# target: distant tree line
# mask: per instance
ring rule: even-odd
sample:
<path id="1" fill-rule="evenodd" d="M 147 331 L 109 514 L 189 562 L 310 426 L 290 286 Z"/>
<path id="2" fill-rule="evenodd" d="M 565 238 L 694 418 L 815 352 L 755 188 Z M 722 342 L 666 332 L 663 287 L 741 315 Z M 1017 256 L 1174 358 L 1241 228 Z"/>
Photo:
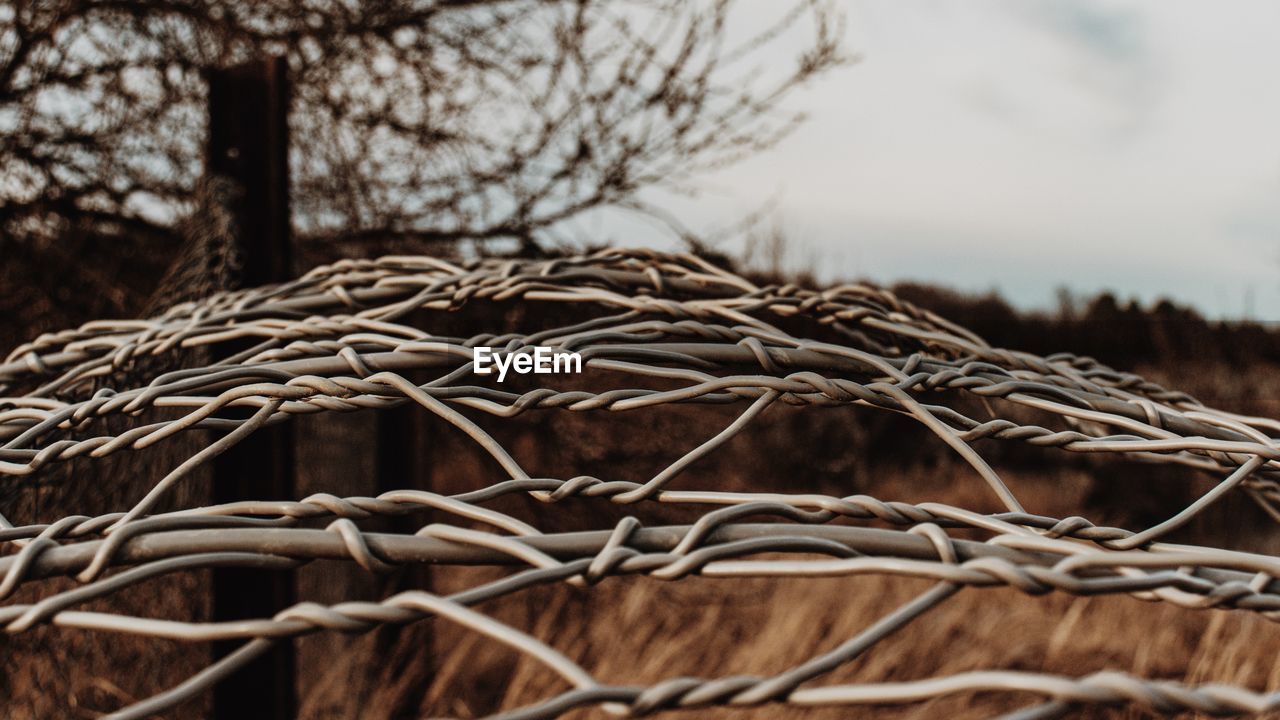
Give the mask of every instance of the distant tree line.
<path id="1" fill-rule="evenodd" d="M 1064 295 L 1055 312 L 1020 313 L 996 293 L 969 295 L 929 285 L 906 283 L 892 287 L 900 296 L 928 308 L 972 330 L 994 345 L 1044 354 L 1066 352 L 1093 357 L 1120 368 L 1177 361 L 1244 363 L 1262 361 L 1280 363 L 1280 329 L 1254 322 L 1211 322 L 1192 309 L 1162 298 L 1146 308 L 1136 300 L 1122 301 L 1109 292 L 1083 300 Z"/>

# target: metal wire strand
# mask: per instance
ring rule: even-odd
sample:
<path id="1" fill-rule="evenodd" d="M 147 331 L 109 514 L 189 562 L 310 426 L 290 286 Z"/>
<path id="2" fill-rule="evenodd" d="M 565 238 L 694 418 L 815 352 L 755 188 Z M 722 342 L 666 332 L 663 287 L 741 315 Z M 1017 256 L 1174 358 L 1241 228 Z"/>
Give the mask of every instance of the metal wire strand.
<path id="1" fill-rule="evenodd" d="M 21 492 L 55 464 L 160 446 L 199 429 L 212 438 L 157 481 L 137 504 L 94 516 L 0 518 L 0 627 L 14 636 L 51 624 L 102 639 L 113 633 L 197 643 L 240 639 L 244 645 L 172 688 L 107 715 L 121 720 L 159 714 L 209 689 L 281 640 L 317 632 L 358 632 L 437 618 L 497 640 L 513 653 L 533 659 L 568 683 L 568 690 L 498 714 L 504 718 L 550 718 L 589 704 L 636 715 L 681 708 L 917 703 L 961 692 L 1030 693 L 1041 698 L 1006 717 L 1048 719 L 1091 705 L 1132 705 L 1155 713 L 1249 714 L 1280 707 L 1278 695 L 1229 685 L 1192 685 L 1105 671 L 1081 678 L 994 669 L 885 683 L 822 685 L 822 677 L 868 653 L 959 591 L 1005 586 L 1026 594 L 1120 594 L 1194 610 L 1221 607 L 1280 621 L 1280 557 L 1165 540 L 1231 492 L 1246 494 L 1280 520 L 1280 421 L 1212 409 L 1183 393 L 1070 353 L 1043 356 L 991 346 L 973 333 L 872 286 L 761 286 L 690 255 L 612 249 L 554 260 L 460 261 L 408 256 L 340 261 L 281 285 L 224 294 L 176 306 L 151 319 L 97 321 L 25 342 L 0 361 L 0 481 Z M 839 644 L 772 676 L 668 677 L 652 683 L 607 684 L 565 650 L 486 614 L 480 603 L 551 583 L 572 583 L 589 596 L 609 577 L 638 574 L 664 582 L 755 576 L 802 584 L 809 578 L 868 574 L 930 579 L 936 585 Z M 261 428 L 319 413 L 380 411 L 409 404 L 440 419 L 492 460 L 467 491 L 450 496 L 408 486 L 367 498 L 337 489 L 290 501 L 247 501 L 153 512 L 198 466 Z M 776 403 L 808 408 L 856 406 L 912 418 L 942 440 L 978 477 L 1006 509 L 992 514 L 946 504 L 807 492 L 802 474 L 791 493 L 697 486 L 687 469 L 763 422 Z M 373 574 L 420 563 L 501 566 L 508 574 L 444 598 L 419 588 L 376 600 L 321 605 L 304 600 L 271 616 L 226 623 L 124 614 L 107 602 L 122 590 L 166 575 L 222 565 L 284 571 L 315 560 L 352 563 Z M 1066 452 L 1148 461 L 1207 474 L 1218 482 L 1210 491 L 1151 527 L 1135 529 L 1038 514 L 974 447 L 981 439 L 1026 444 L 1052 459 Z M 509 423 L 536 412 L 600 415 L 676 405 L 736 405 L 738 416 L 705 439 L 667 438 L 662 469 L 640 483 L 586 474 L 534 478 L 476 416 L 489 415 Z M 581 354 L 586 380 L 533 375 L 518 393 L 472 369 L 480 345 L 510 357 L 544 348 Z M 573 319 L 547 328 L 525 312 L 502 328 L 475 327 L 472 336 L 436 335 L 434 319 L 460 308 L 512 301 L 574 308 Z M 571 532 L 544 531 L 568 499 L 627 506 L 621 522 Z M 489 505 L 513 495 L 537 499 L 541 515 L 519 518 Z M 372 532 L 364 523 L 376 518 L 425 516 L 416 531 Z M 687 525 L 645 521 L 661 505 L 678 505 L 697 513 Z M 129 382 L 131 365 L 141 359 L 176 369 L 146 382 Z M 38 601 L 14 602 L 18 588 L 36 589 Z M 84 584 L 55 591 L 53 581 L 69 576 Z M 163 420 L 140 420 L 148 410 L 164 410 Z"/>

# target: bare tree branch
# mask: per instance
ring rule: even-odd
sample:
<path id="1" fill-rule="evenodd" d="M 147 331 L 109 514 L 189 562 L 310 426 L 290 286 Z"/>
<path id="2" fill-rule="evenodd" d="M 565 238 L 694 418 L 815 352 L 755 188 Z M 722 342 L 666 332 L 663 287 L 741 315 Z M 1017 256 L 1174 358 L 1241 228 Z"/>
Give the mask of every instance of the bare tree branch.
<path id="1" fill-rule="evenodd" d="M 726 48 L 734 0 L 433 0 L 398 2 L 191 0 L 23 0 L 0 12 L 0 232 L 18 238 L 74 223 L 112 221 L 117 228 L 166 227 L 182 216 L 201 170 L 206 119 L 204 71 L 272 53 L 287 56 L 293 76 L 293 201 L 295 228 L 304 239 L 369 238 L 515 240 L 532 247 L 556 238 L 557 225 L 595 207 L 635 206 L 640 189 L 681 183 L 700 172 L 729 165 L 778 141 L 800 118 L 782 106 L 789 92 L 840 62 L 841 15 L 831 0 L 787 4 L 764 29 L 734 48 Z M 749 64 L 782 36 L 813 33 L 790 66 L 759 73 Z"/>

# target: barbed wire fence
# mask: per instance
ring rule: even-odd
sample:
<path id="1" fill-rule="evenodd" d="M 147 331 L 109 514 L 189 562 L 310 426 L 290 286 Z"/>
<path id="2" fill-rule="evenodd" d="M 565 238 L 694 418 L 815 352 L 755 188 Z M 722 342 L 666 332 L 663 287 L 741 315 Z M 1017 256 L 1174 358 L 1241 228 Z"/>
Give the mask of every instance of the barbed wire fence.
<path id="1" fill-rule="evenodd" d="M 110 714 L 114 718 L 146 718 L 199 695 L 277 643 L 318 631 L 360 632 L 436 618 L 492 638 L 559 675 L 570 689 L 501 713 L 502 718 L 550 718 L 588 705 L 637 716 L 668 709 L 783 703 L 800 706 L 914 703 L 964 691 L 1031 693 L 1040 699 L 1008 717 L 1054 718 L 1080 706 L 1129 704 L 1162 713 L 1250 714 L 1280 708 L 1280 694 L 1221 684 L 1190 684 L 1106 671 L 1077 677 L 996 669 L 893 683 L 823 684 L 822 679 L 968 587 L 1009 587 L 1028 594 L 1122 594 L 1192 609 L 1227 608 L 1280 620 L 1280 560 L 1270 555 L 1163 541 L 1228 493 L 1243 493 L 1280 520 L 1280 422 L 1208 408 L 1187 395 L 1072 354 L 1041 356 L 992 347 L 961 327 L 867 285 L 842 285 L 821 291 L 756 284 L 693 256 L 612 249 L 564 260 L 451 262 L 423 256 L 337 262 L 288 283 L 208 297 L 146 320 L 98 322 L 43 336 L 14 350 L 0 365 L 0 475 L 20 483 L 61 462 L 138 451 L 202 429 L 214 439 L 163 477 L 134 506 L 100 516 L 71 515 L 45 523 L 19 524 L 0 515 L 0 627 L 15 635 L 43 625 L 201 643 L 238 639 L 243 645 L 175 687 Z M 560 649 L 476 609 L 483 602 L 545 584 L 570 583 L 587 589 L 611 576 L 805 579 L 870 574 L 923 578 L 937 584 L 845 641 L 771 676 L 671 677 L 655 684 L 606 684 Z M 406 487 L 368 498 L 318 494 L 292 501 L 253 501 L 156 511 L 203 463 L 261 428 L 309 414 L 377 410 L 413 404 L 449 423 L 493 459 L 493 475 L 460 495 Z M 682 473 L 781 403 L 804 407 L 856 405 L 914 418 L 968 463 L 1004 510 L 987 513 L 941 503 L 888 501 L 865 495 L 732 491 L 682 485 Z M 270 617 L 231 622 L 194 622 L 82 608 L 149 579 L 211 566 L 286 570 L 320 559 L 354 563 L 374 574 L 417 563 L 506 566 L 509 574 L 448 596 L 412 589 L 375 602 L 299 603 Z M 674 404 L 723 404 L 742 408 L 736 419 L 643 483 L 590 476 L 536 477 L 473 418 L 480 413 L 508 419 L 531 412 L 619 413 Z M 1082 517 L 1045 517 L 1025 510 L 1016 493 L 972 446 L 985 439 L 1022 443 L 1053 453 L 1085 453 L 1190 466 L 1221 478 L 1213 489 L 1161 523 L 1136 529 L 1097 525 Z M 591 318 L 554 328 L 517 327 L 503 334 L 437 335 L 408 321 L 473 303 L 514 301 L 572 305 Z M 472 371 L 473 347 L 517 355 L 541 346 L 581 354 L 588 376 L 610 379 L 609 389 L 564 389 L 565 376 L 536 376 L 537 388 L 515 393 Z M 635 508 L 610 527 L 552 533 L 489 506 L 499 498 L 524 495 L 543 502 L 550 514 L 567 497 Z M 100 387 L 139 358 L 172 367 L 196 352 L 201 362 L 135 387 Z M 702 514 L 689 525 L 646 525 L 639 518 L 653 502 L 695 508 Z M 360 526 L 371 518 L 429 514 L 434 519 L 413 533 L 373 532 Z M 22 604 L 11 601 L 16 589 L 72 577 L 81 584 Z M 175 416 L 104 432 L 106 418 L 134 418 L 158 408 Z M 802 319 L 840 342 L 784 331 Z M 976 398 L 990 415 L 976 418 L 959 398 Z M 222 353 L 228 340 L 250 349 Z"/>

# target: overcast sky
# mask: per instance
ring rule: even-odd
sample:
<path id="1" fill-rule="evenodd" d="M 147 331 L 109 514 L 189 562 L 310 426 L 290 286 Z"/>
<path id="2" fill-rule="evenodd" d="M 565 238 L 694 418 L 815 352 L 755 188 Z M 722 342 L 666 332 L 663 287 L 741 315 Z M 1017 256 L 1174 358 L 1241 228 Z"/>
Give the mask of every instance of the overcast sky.
<path id="1" fill-rule="evenodd" d="M 1194 305 L 1209 316 L 1280 319 L 1280 2 L 1240 0 L 1217 3 L 1146 0 L 1117 2 L 1009 0 L 848 0 L 848 47 L 862 58 L 796 100 L 813 117 L 777 149 L 706 181 L 698 198 L 667 202 L 697 229 L 720 227 L 772 200 L 778 223 L 795 245 L 797 263 L 816 265 L 823 279 L 926 280 L 968 290 L 998 289 L 1020 307 L 1050 307 L 1060 285 L 1085 294 L 1108 288 L 1147 301 L 1163 295 Z M 615 219 L 601 221 L 610 236 L 629 244 L 652 241 L 645 226 Z M 767 0 L 747 12 L 777 11 Z"/>

